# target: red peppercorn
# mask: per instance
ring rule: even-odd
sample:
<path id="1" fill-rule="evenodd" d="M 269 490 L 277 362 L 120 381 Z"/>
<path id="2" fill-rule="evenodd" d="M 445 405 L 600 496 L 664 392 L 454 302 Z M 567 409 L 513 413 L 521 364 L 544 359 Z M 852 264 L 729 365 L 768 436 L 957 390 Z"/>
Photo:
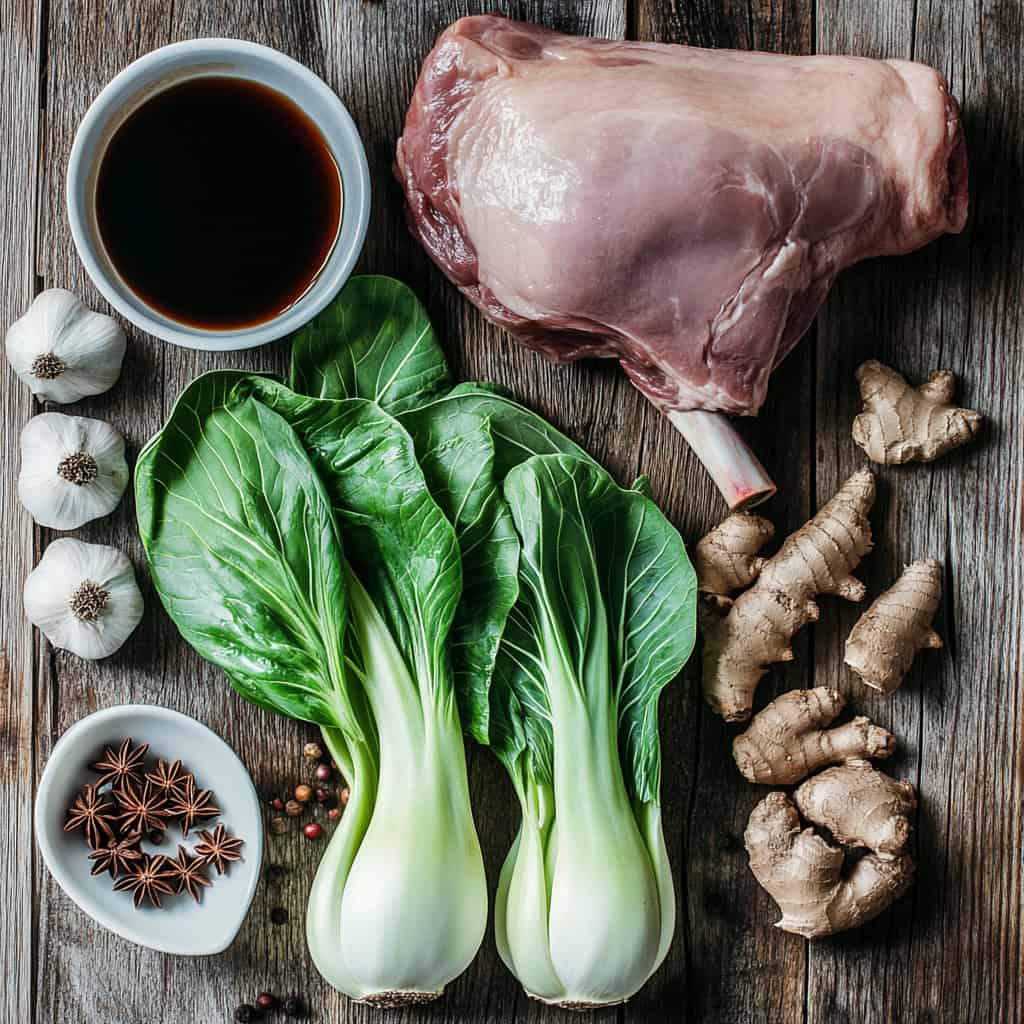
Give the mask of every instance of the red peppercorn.
<path id="1" fill-rule="evenodd" d="M 340 819 L 341 812 L 340 808 L 336 807 L 332 807 L 327 811 L 327 815 L 329 819 L 334 820 Z"/>
<path id="2" fill-rule="evenodd" d="M 350 792 L 349 787 L 345 786 L 340 790 L 339 795 L 340 801 L 343 807 L 349 802 L 350 796 Z"/>
<path id="3" fill-rule="evenodd" d="M 303 832 L 307 839 L 314 840 L 319 839 L 322 834 L 322 828 L 317 822 L 308 822 L 303 828 Z"/>
<path id="4" fill-rule="evenodd" d="M 256 1001 L 256 1006 L 265 1011 L 275 1009 L 278 1003 L 277 998 L 270 993 L 264 992 L 259 995 Z"/>
<path id="5" fill-rule="evenodd" d="M 319 803 L 323 803 L 327 801 L 329 797 L 328 791 L 322 788 L 317 787 L 314 794 L 315 800 Z"/>
<path id="6" fill-rule="evenodd" d="M 275 797 L 271 802 L 271 807 L 276 811 L 280 811 L 284 809 L 284 801 L 279 797 Z"/>
<path id="7" fill-rule="evenodd" d="M 319 763 L 314 774 L 317 780 L 323 782 L 327 781 L 331 778 L 332 772 L 331 767 L 325 763 Z"/>

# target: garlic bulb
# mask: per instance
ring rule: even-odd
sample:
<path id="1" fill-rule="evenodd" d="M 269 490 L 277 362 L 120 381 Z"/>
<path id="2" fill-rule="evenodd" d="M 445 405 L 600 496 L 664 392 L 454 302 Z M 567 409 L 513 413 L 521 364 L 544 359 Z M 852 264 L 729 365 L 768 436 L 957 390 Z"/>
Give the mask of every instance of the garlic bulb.
<path id="1" fill-rule="evenodd" d="M 39 398 L 63 404 L 107 391 L 119 377 L 126 346 L 125 333 L 112 317 L 89 310 L 74 293 L 61 289 L 50 289 L 40 293 L 23 316 L 9 327 L 6 337 L 7 358 L 17 374 Z"/>
<path id="2" fill-rule="evenodd" d="M 130 560 L 121 552 L 109 546 L 88 544 L 71 538 L 62 538 L 50 543 L 40 562 L 26 580 L 23 597 L 26 614 L 55 647 L 68 650 L 86 659 L 93 660 L 106 657 L 118 650 L 137 626 L 143 614 L 143 601 Z"/>
<path id="3" fill-rule="evenodd" d="M 18 491 L 21 502 L 39 525 L 62 530 L 74 529 L 92 520 L 108 514 L 116 508 L 127 486 L 129 477 L 123 437 L 113 426 L 98 420 L 69 416 L 59 413 L 44 413 L 30 420 L 21 433 L 21 469 L 18 482 Z"/>

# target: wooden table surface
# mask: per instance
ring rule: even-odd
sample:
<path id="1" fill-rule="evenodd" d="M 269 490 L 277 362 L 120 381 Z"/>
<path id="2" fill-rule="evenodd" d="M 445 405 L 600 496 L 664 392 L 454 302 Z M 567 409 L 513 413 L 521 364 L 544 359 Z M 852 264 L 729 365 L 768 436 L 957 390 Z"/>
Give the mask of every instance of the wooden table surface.
<path id="1" fill-rule="evenodd" d="M 944 558 L 947 584 L 938 626 L 948 645 L 920 656 L 903 688 L 890 697 L 871 696 L 842 670 L 841 644 L 859 609 L 826 599 L 821 622 L 798 637 L 796 663 L 772 671 L 759 698 L 801 685 L 834 685 L 900 739 L 891 770 L 918 786 L 917 885 L 895 908 L 859 931 L 811 944 L 773 928 L 777 910 L 750 876 L 741 839 L 747 816 L 764 791 L 742 781 L 728 754 L 733 733 L 702 704 L 697 657 L 662 701 L 664 827 L 677 882 L 679 927 L 666 965 L 629 1005 L 589 1015 L 599 1022 L 917 1022 L 1004 1024 L 1022 1015 L 1022 744 L 1024 724 L 1021 492 L 1024 413 L 1024 8 L 1019 0 L 389 0 L 280 0 L 4 0 L 0 10 L 0 320 L 5 328 L 43 287 L 67 286 L 105 310 L 74 253 L 63 201 L 65 167 L 75 129 L 94 95 L 124 65 L 154 47 L 195 36 L 235 36 L 276 46 L 321 74 L 350 108 L 366 142 L 375 192 L 370 233 L 359 268 L 401 276 L 425 299 L 459 374 L 504 382 L 598 456 L 622 480 L 649 473 L 655 496 L 691 542 L 724 514 L 720 499 L 681 440 L 612 365 L 553 366 L 514 345 L 459 298 L 405 231 L 391 157 L 420 61 L 443 26 L 463 14 L 495 8 L 577 33 L 732 47 L 914 58 L 942 69 L 963 104 L 971 159 L 972 209 L 968 228 L 911 256 L 863 264 L 841 277 L 814 329 L 776 374 L 762 416 L 743 428 L 781 488 L 766 510 L 783 533 L 797 527 L 863 459 L 849 437 L 858 402 L 852 371 L 874 355 L 916 377 L 946 366 L 962 377 L 961 401 L 989 416 L 985 440 L 934 465 L 883 470 L 875 514 L 876 549 L 860 570 L 874 595 L 912 558 Z M 267 859 L 289 869 L 278 890 L 262 882 L 246 925 L 227 953 L 200 961 L 164 956 L 132 946 L 100 928 L 74 906 L 43 869 L 30 831 L 33 790 L 54 741 L 83 714 L 125 701 L 168 705 L 205 720 L 241 753 L 260 788 L 276 792 L 301 772 L 301 747 L 314 730 L 247 705 L 179 639 L 146 580 L 147 613 L 137 634 L 115 658 L 92 666 L 48 648 L 21 615 L 21 582 L 51 538 L 19 508 L 15 490 L 19 430 L 39 407 L 6 367 L 0 379 L 0 511 L 2 515 L 0 777 L 7 821 L 0 833 L 0 1020 L 14 1024 L 214 1024 L 261 990 L 304 993 L 320 1021 L 371 1021 L 379 1014 L 350 1004 L 320 981 L 305 950 L 302 907 L 321 847 L 295 831 L 268 841 Z M 122 380 L 109 394 L 66 411 L 109 419 L 126 434 L 133 456 L 160 424 L 177 392 L 197 373 L 222 365 L 281 370 L 288 345 L 221 357 L 176 349 L 132 330 Z M 442 1002 L 388 1019 L 471 1022 L 550 1021 L 563 1016 L 528 1001 L 499 960 L 489 933 L 479 957 Z M 494 759 L 478 749 L 469 755 L 473 799 L 492 885 L 518 819 L 512 791 Z M 146 575 L 128 497 L 117 512 L 76 535 L 125 548 Z M 290 910 L 287 925 L 270 924 L 276 904 Z"/>

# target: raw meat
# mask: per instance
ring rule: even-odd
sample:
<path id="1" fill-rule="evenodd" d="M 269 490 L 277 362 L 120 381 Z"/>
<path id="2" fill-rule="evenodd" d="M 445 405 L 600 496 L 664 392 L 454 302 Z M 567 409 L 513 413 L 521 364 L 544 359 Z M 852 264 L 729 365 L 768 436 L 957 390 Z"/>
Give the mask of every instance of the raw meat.
<path id="1" fill-rule="evenodd" d="M 397 150 L 397 170 L 405 191 L 410 227 L 445 273 L 493 321 L 557 361 L 593 356 L 616 357 L 637 387 L 668 414 L 707 461 L 722 460 L 721 443 L 732 444 L 721 417 L 689 417 L 691 409 L 753 416 L 764 401 L 769 375 L 807 329 L 838 271 L 864 257 L 910 252 L 945 232 L 962 230 L 967 211 L 967 164 L 957 105 L 937 71 L 916 63 L 827 56 L 798 57 L 573 37 L 494 15 L 463 18 L 445 30 L 423 66 Z M 761 483 L 738 450 L 720 483 L 732 505 L 748 503 Z"/>

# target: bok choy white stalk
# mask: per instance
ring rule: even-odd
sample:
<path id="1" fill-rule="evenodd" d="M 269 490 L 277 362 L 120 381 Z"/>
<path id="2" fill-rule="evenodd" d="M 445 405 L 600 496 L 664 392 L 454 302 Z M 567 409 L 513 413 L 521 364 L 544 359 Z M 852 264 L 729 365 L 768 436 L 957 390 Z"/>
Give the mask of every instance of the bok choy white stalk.
<path id="1" fill-rule="evenodd" d="M 349 782 L 352 797 L 315 876 L 306 932 L 315 964 L 331 984 L 357 999 L 387 1007 L 435 998 L 470 963 L 483 937 L 487 910 L 485 875 L 469 803 L 463 742 L 447 644 L 462 586 L 456 533 L 428 491 L 406 430 L 370 401 L 280 403 L 276 412 L 253 393 L 272 384 L 226 371 L 200 377 L 181 395 L 166 425 L 141 454 L 135 478 L 139 525 L 159 596 L 184 637 L 207 659 L 223 668 L 241 695 L 271 710 L 320 724 L 329 748 Z"/>

